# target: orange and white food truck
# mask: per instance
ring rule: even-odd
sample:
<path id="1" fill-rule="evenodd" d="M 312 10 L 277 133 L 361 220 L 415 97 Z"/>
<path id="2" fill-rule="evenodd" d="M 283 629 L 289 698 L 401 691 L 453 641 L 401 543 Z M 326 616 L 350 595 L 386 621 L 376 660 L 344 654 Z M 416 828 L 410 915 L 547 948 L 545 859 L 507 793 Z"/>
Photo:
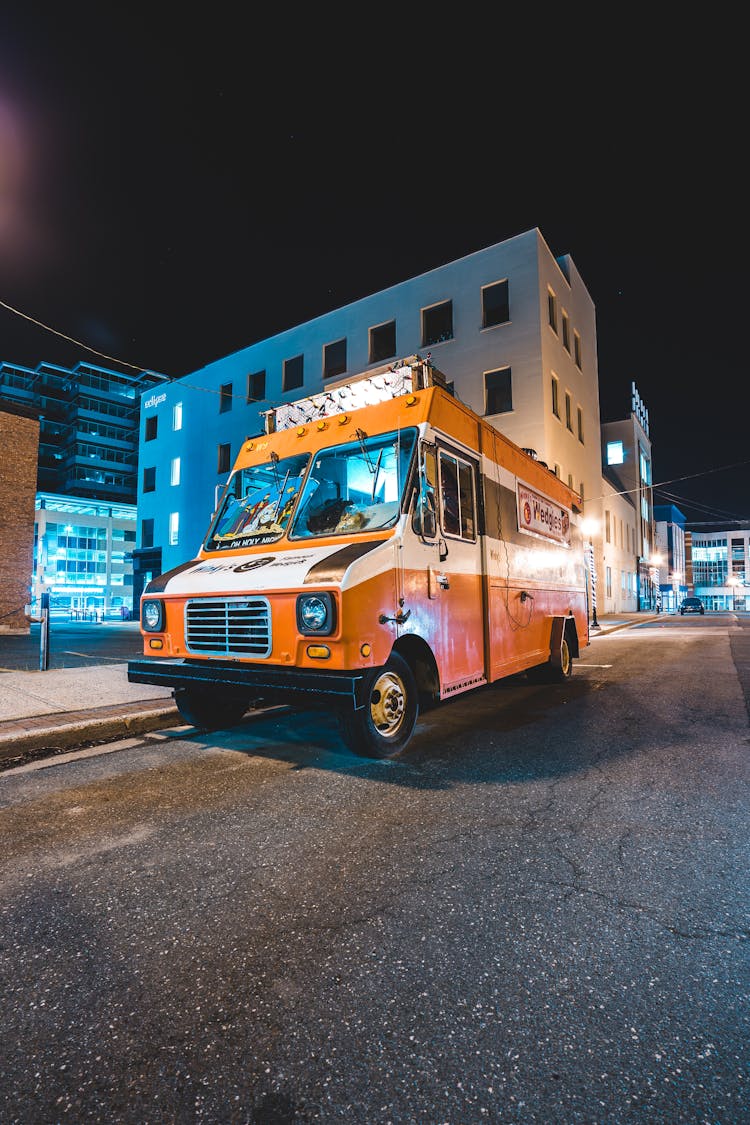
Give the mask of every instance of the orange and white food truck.
<path id="1" fill-rule="evenodd" d="M 205 730 L 235 726 L 252 704 L 322 707 L 339 715 L 343 740 L 356 754 L 389 759 L 403 752 L 413 734 L 419 710 L 518 672 L 556 681 L 568 677 L 581 648 L 589 643 L 585 557 L 579 523 L 581 499 L 541 462 L 514 444 L 450 393 L 443 375 L 426 360 L 415 356 L 265 413 L 265 434 L 244 442 L 197 557 L 150 581 L 140 601 L 144 658 L 129 662 L 129 681 L 172 686 L 177 707 L 187 722 Z"/>

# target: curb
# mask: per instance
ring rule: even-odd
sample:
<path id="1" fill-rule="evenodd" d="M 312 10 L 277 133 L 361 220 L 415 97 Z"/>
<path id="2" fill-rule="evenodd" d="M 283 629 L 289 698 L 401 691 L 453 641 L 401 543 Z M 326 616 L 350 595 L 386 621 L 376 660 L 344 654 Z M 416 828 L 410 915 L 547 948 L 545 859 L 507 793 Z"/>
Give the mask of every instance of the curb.
<path id="1" fill-rule="evenodd" d="M 663 615 L 657 615 L 656 614 L 637 620 L 622 621 L 612 625 L 601 625 L 598 630 L 592 628 L 590 631 L 590 638 L 592 639 L 608 635 L 614 632 L 627 628 L 636 627 L 656 621 L 660 620 Z"/>
<path id="2" fill-rule="evenodd" d="M 106 709 L 106 714 L 80 712 L 70 716 L 57 714 L 37 716 L 14 723 L 0 724 L 0 762 L 6 762 L 34 751 L 66 749 L 79 747 L 88 742 L 106 741 L 146 732 L 170 725 L 184 725 L 184 721 L 172 702 L 166 705 L 134 704 Z"/>

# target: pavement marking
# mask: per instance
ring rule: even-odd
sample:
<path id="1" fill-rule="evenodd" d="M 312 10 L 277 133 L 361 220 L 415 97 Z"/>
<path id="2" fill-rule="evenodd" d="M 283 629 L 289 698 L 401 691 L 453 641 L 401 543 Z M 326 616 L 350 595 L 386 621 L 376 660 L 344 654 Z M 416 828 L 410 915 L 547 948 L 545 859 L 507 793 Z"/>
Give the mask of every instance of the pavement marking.
<path id="1" fill-rule="evenodd" d="M 36 761 L 4 771 L 3 778 L 16 774 L 34 772 L 38 770 L 52 767 L 74 761 L 102 755 L 142 745 L 143 738 L 130 738 L 107 744 L 98 745 Z"/>
<path id="2" fill-rule="evenodd" d="M 612 664 L 595 664 L 576 662 L 575 664 L 575 668 L 602 668 L 606 669 L 614 667 Z"/>
<path id="3" fill-rule="evenodd" d="M 175 728 L 171 728 L 166 733 L 158 732 L 144 732 L 143 738 L 152 741 L 166 741 L 178 739 L 184 737 L 184 732 L 197 729 L 188 725 Z"/>

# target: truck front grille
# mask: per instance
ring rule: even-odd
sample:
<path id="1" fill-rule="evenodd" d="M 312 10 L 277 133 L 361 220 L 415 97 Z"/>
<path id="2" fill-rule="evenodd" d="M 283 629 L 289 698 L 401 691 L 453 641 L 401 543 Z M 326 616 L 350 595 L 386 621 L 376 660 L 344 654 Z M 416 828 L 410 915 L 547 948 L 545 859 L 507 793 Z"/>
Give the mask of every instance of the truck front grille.
<path id="1" fill-rule="evenodd" d="M 233 598 L 204 598 L 189 600 L 185 608 L 185 633 L 187 650 L 191 653 L 261 657 L 268 657 L 272 647 L 270 603 L 263 597 L 240 597 Z"/>

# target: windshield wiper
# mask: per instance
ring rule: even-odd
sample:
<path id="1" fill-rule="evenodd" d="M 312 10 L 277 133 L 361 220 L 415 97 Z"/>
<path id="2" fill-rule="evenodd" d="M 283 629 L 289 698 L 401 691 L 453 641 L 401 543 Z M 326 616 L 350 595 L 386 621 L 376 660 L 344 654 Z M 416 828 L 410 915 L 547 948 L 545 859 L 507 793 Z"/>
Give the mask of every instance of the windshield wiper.
<path id="1" fill-rule="evenodd" d="M 284 497 L 284 491 L 291 472 L 290 468 L 285 475 L 283 483 L 279 487 L 279 496 L 274 513 L 274 520 L 277 517 Z"/>
<path id="2" fill-rule="evenodd" d="M 271 467 L 277 488 L 281 488 L 277 465 L 280 459 L 279 454 L 272 450 L 270 455 L 271 459 Z"/>
<path id="3" fill-rule="evenodd" d="M 365 443 L 368 437 L 365 431 L 357 427 L 356 434 L 359 441 L 361 450 L 367 464 L 368 469 L 371 474 L 377 473 L 376 467 L 373 463 Z"/>
<path id="4" fill-rule="evenodd" d="M 371 497 L 371 501 L 374 501 L 376 492 L 381 462 L 383 457 L 384 447 L 381 447 L 378 457 L 376 465 L 373 472 L 373 480 Z"/>

